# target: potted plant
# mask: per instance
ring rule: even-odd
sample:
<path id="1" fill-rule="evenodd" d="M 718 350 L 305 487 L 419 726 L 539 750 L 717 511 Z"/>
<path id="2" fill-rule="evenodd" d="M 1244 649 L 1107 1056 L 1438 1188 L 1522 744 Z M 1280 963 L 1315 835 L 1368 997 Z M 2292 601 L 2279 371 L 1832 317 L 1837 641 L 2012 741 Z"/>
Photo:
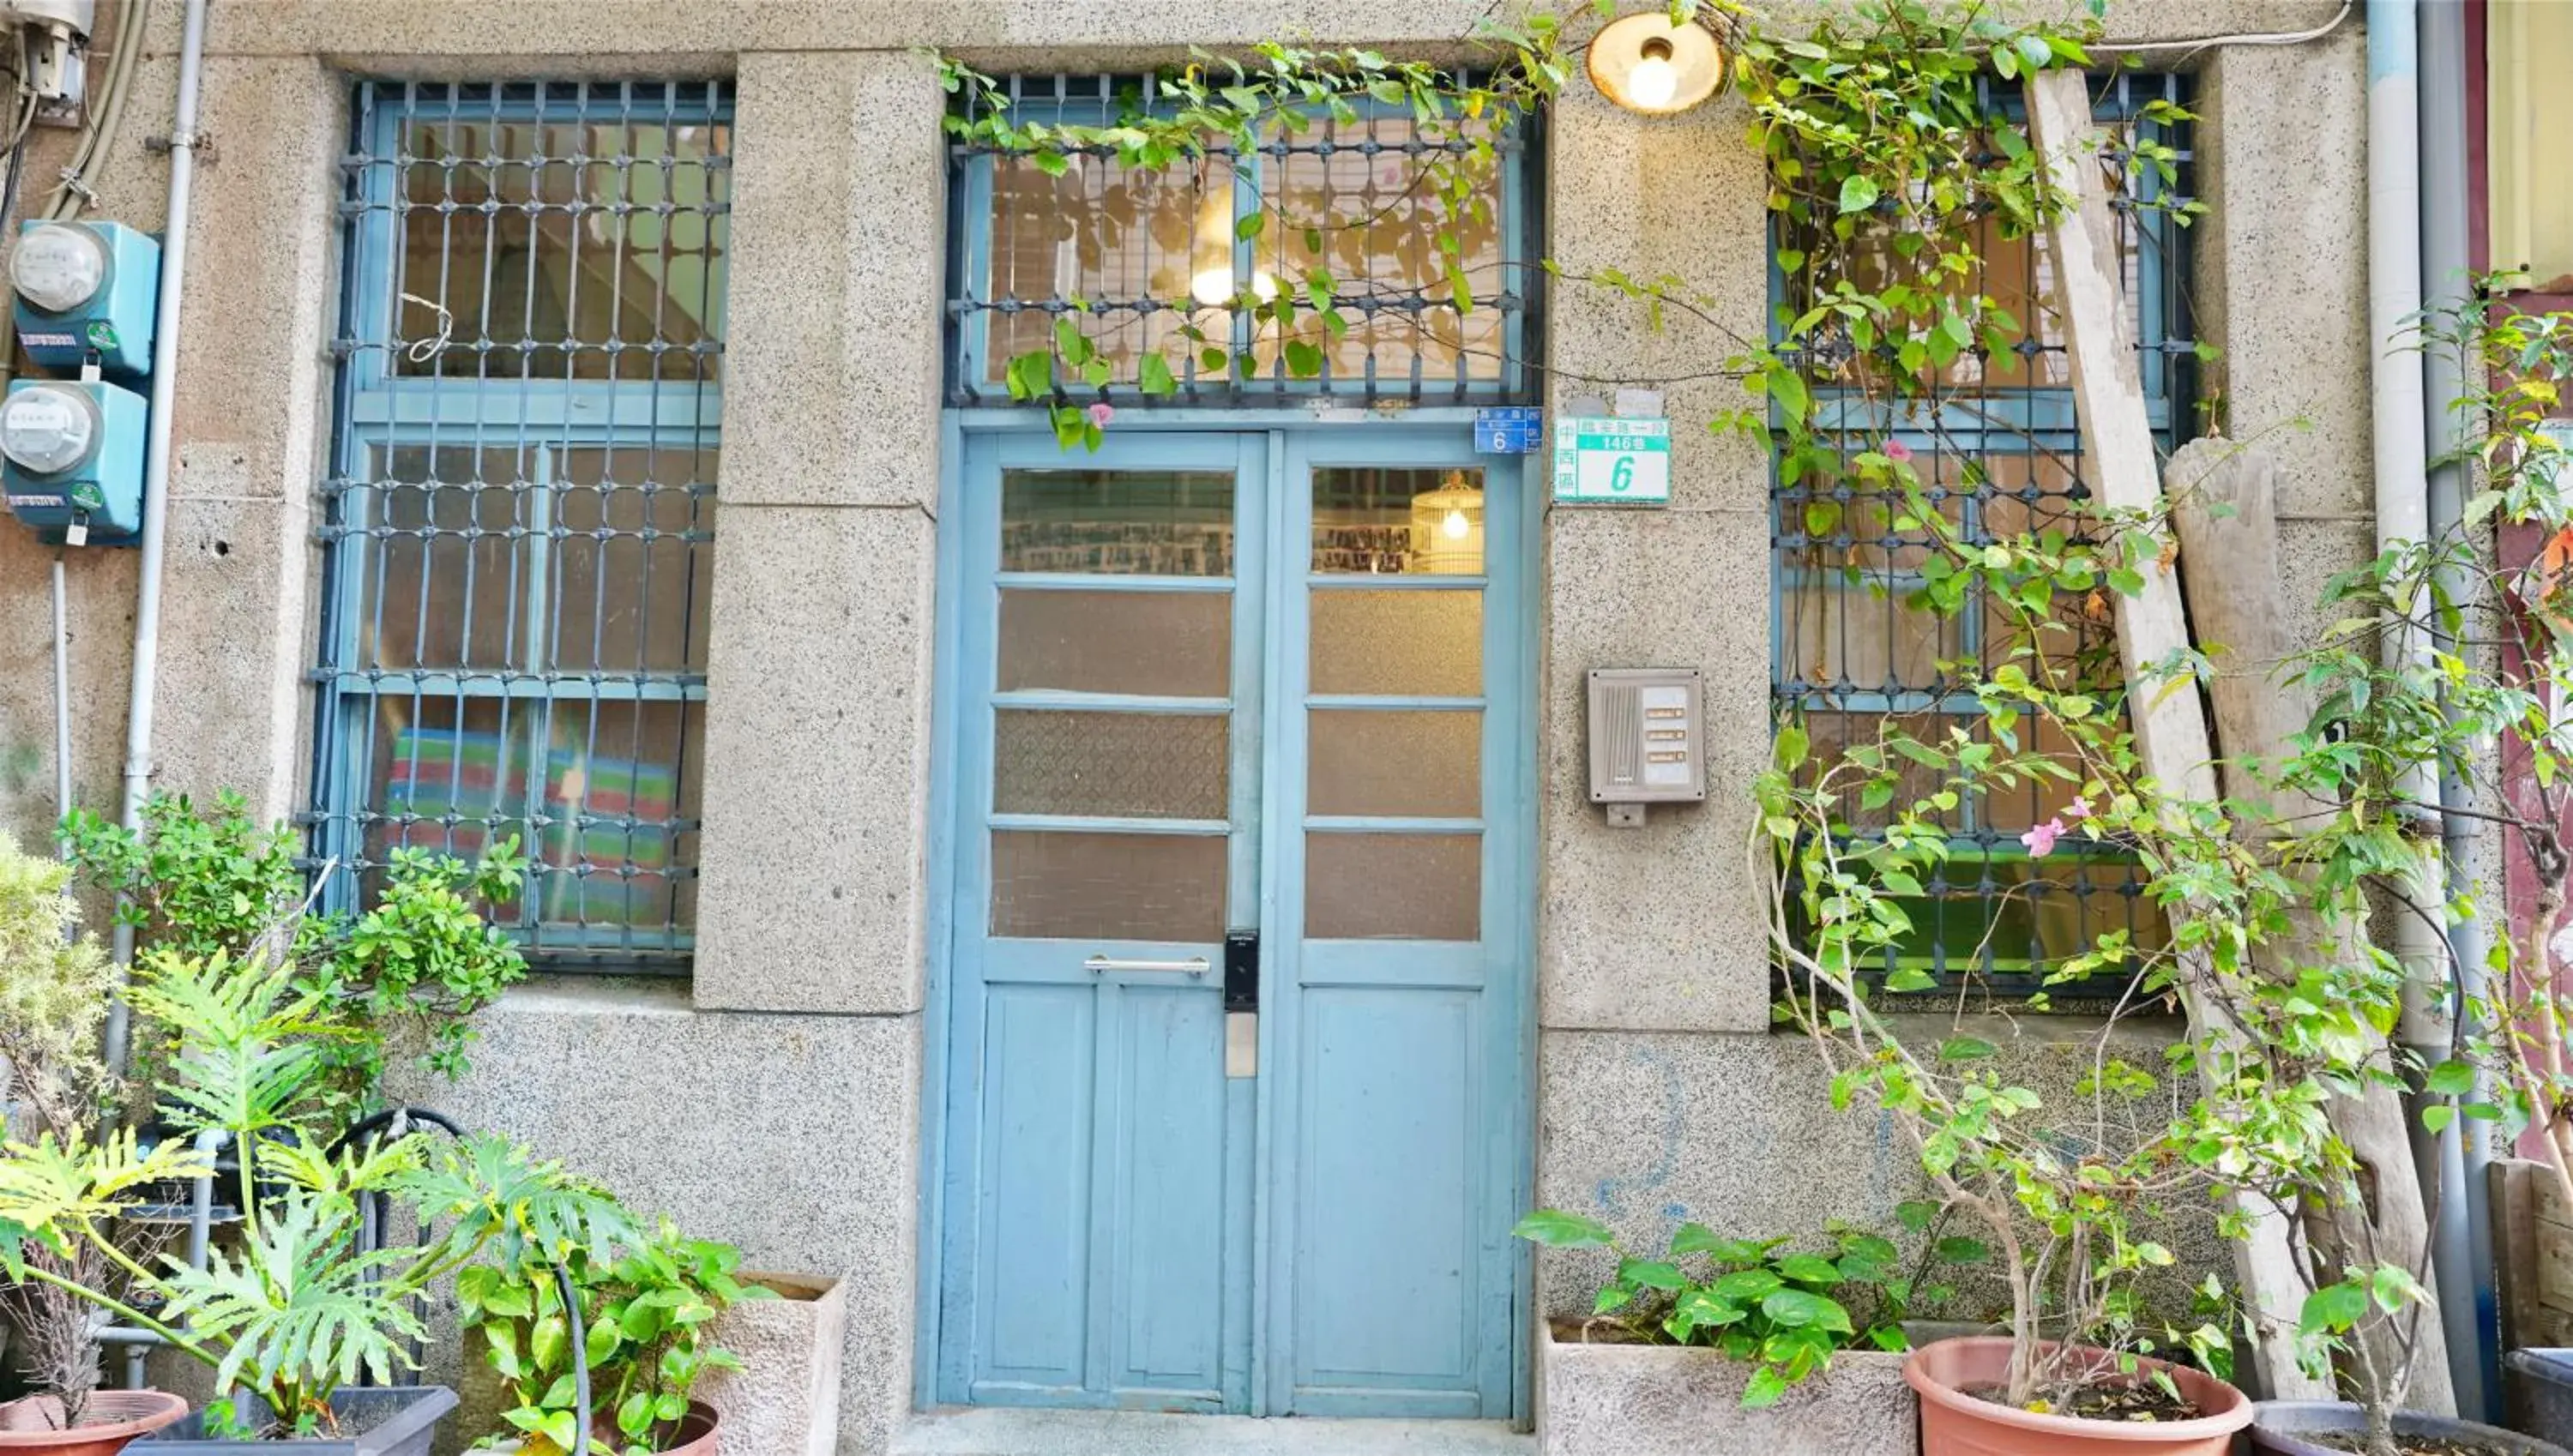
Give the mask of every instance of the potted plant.
<path id="1" fill-rule="evenodd" d="M 113 970 L 93 940 L 79 931 L 77 905 L 66 892 L 67 867 L 27 855 L 0 834 L 0 1073 L 12 1135 L 68 1135 L 113 1099 L 115 1081 L 96 1052 L 97 1034 L 115 984 Z M 0 1406 L 0 1447 L 70 1456 L 111 1456 L 129 1441 L 185 1414 L 186 1402 L 175 1394 L 150 1390 L 100 1391 L 100 1352 L 94 1308 L 53 1283 L 18 1278 L 0 1294 L 36 1393 Z M 94 1250 L 36 1248 L 25 1255 L 59 1276 L 113 1287 L 114 1267 Z"/>
<path id="2" fill-rule="evenodd" d="M 2314 701 L 2302 749 L 2275 766 L 2277 782 L 2331 808 L 2332 828 L 2287 837 L 2299 858 L 2323 865 L 2400 866 L 2409 816 L 2433 810 L 2412 787 L 2443 771 L 2462 781 L 2476 810 L 2521 844 L 2537 887 L 2526 939 L 2501 929 L 2490 974 L 2449 957 L 2430 993 L 2466 999 L 2450 1061 L 2402 1067 L 2426 1093 L 2421 1116 L 2432 1132 L 2495 1123 L 2533 1145 L 2561 1185 L 2573 1189 L 2573 1087 L 2561 1049 L 2573 1004 L 2561 979 L 2556 931 L 2573 873 L 2562 834 L 2568 723 L 2562 684 L 2573 676 L 2573 603 L 2564 566 L 2573 538 L 2573 503 L 2562 491 L 2565 444 L 2548 426 L 2573 365 L 2573 314 L 2520 315 L 2498 306 L 2510 282 L 2497 276 L 2411 320 L 2418 349 L 2448 356 L 2458 371 L 2459 450 L 2451 459 L 2481 477 L 2462 515 L 2531 533 L 2543 544 L 2525 574 L 2497 568 L 2474 527 L 2461 523 L 2443 538 L 2399 544 L 2330 583 L 2320 610 L 2341 624 L 2326 640 L 2288 658 L 2276 678 Z M 2347 1402 L 2263 1402 L 2252 1427 L 2252 1448 L 2287 1456 L 2354 1450 L 2384 1456 L 2420 1449 L 2516 1456 L 2565 1456 L 2563 1447 L 2495 1427 L 2406 1408 L 2419 1367 L 2442 1355 L 2422 1334 L 2420 1270 L 2372 1258 L 2357 1217 L 2367 1195 L 2346 1166 L 2320 1158 L 2280 1183 L 2305 1205 L 2320 1257 L 2301 1322 L 2322 1355 L 2333 1360 Z M 2459 923 L 2483 913 L 2473 901 L 2431 884 L 2407 896 Z M 2497 777 L 2496 741 L 2508 737 L 2524 761 L 2526 785 Z M 2327 918 L 2356 926 L 2367 909 L 2346 902 Z"/>
<path id="3" fill-rule="evenodd" d="M 512 1443 L 523 1456 L 711 1456 L 720 1419 L 713 1405 L 694 1397 L 700 1378 L 717 1369 L 739 1369 L 740 1362 L 710 1338 L 713 1321 L 739 1300 L 770 1297 L 770 1290 L 738 1278 L 739 1251 L 726 1243 L 686 1237 L 667 1217 L 649 1224 L 622 1218 L 593 1224 L 578 1243 L 523 1246 L 512 1256 L 459 1271 L 456 1287 L 461 1325 L 480 1338 L 486 1360 L 501 1380 L 507 1406 L 500 1414 L 514 1435 L 485 1439 L 484 1447 Z M 591 1437 L 579 1441 L 579 1408 L 587 1405 Z M 571 1327 L 587 1331 L 577 1343 L 564 1334 Z"/>
<path id="4" fill-rule="evenodd" d="M 503 837 L 474 862 L 409 847 L 393 851 L 371 905 L 359 912 L 315 913 L 300 831 L 285 823 L 264 827 L 250 817 L 242 796 L 224 791 L 204 808 L 185 795 L 155 794 L 137 831 L 83 810 L 70 814 L 59 829 L 63 849 L 90 888 L 117 896 L 118 913 L 148 949 L 201 960 L 218 955 L 291 961 L 305 983 L 323 994 L 333 1015 L 331 1034 L 317 1040 L 328 1073 L 309 1089 L 317 1111 L 348 1118 L 374 1109 L 391 1040 L 399 1035 L 420 1045 L 422 1065 L 451 1080 L 465 1073 L 475 1032 L 469 1018 L 525 975 L 525 959 L 507 933 L 490 922 L 484 910 L 521 894 L 526 866 L 515 836 Z M 137 1037 L 147 1071 L 159 1049 L 153 1038 Z"/>
<path id="5" fill-rule="evenodd" d="M 223 953 L 202 959 L 161 952 L 147 959 L 129 993 L 137 1013 L 181 1030 L 159 1089 L 163 1113 L 190 1135 L 143 1144 L 130 1129 L 94 1137 L 78 1125 L 10 1143 L 0 1163 L 0 1247 L 14 1274 L 79 1297 L 211 1367 L 222 1399 L 151 1438 L 166 1453 L 237 1451 L 281 1440 L 324 1452 L 420 1454 L 455 1396 L 445 1388 L 389 1385 L 415 1363 L 407 1345 L 426 1333 L 418 1307 L 425 1292 L 495 1247 L 568 1246 L 618 1216 L 593 1187 L 494 1138 L 450 1140 L 418 1133 L 334 1151 L 305 1120 L 328 1066 L 320 1045 L 335 1024 L 322 992 L 300 984 L 292 960 L 238 961 Z M 214 1142 L 234 1148 L 238 1221 L 200 1269 L 174 1257 L 136 1258 L 121 1245 L 115 1223 L 146 1188 L 211 1173 Z M 411 1246 L 376 1246 L 365 1234 L 367 1200 L 389 1194 L 438 1233 Z M 26 1258 L 28 1248 L 93 1253 L 116 1271 L 118 1287 L 103 1286 Z"/>
<path id="6" fill-rule="evenodd" d="M 1627 1252 L 1606 1225 L 1580 1215 L 1542 1209 L 1519 1221 L 1515 1234 L 1549 1248 L 1605 1250 L 1616 1260 L 1587 1317 L 1548 1320 L 1541 1331 L 1539 1437 L 1544 1456 L 1610 1456 L 1639 1450 L 1685 1449 L 1711 1456 L 1767 1456 L 1788 1443 L 1855 1456 L 1910 1456 L 1918 1420 L 1915 1400 L 1899 1374 L 1908 1340 L 1901 1322 L 1915 1299 L 1941 1294 L 1905 1272 L 1896 1245 L 1875 1233 L 1836 1229 L 1829 1253 L 1797 1248 L 1788 1239 L 1727 1239 L 1694 1222 L 1680 1224 L 1664 1258 L 1639 1258 Z"/>

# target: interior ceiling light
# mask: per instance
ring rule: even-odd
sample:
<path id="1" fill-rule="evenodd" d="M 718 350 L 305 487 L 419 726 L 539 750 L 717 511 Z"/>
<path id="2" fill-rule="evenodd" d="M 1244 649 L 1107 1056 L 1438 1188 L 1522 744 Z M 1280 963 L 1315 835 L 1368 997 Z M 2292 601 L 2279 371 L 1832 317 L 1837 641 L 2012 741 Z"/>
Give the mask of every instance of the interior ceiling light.
<path id="1" fill-rule="evenodd" d="M 1725 82 L 1729 62 L 1714 31 L 1695 22 L 1674 26 L 1664 12 L 1625 16 L 1601 28 L 1588 47 L 1587 69 L 1593 84 L 1608 99 L 1622 108 L 1648 115 L 1675 114 L 1696 107 L 1715 95 Z"/>

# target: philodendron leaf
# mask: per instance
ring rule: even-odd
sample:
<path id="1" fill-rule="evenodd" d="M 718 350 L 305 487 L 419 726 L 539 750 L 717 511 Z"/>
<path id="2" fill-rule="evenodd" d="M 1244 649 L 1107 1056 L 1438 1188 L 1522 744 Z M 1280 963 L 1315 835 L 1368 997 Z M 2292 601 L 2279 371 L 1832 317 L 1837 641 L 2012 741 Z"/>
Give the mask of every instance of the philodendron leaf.
<path id="1" fill-rule="evenodd" d="M 1778 1262 L 1778 1270 L 1788 1279 L 1803 1283 L 1830 1285 L 1839 1283 L 1843 1277 L 1840 1268 L 1830 1260 L 1810 1253 L 1790 1254 Z"/>
<path id="2" fill-rule="evenodd" d="M 1802 1290 L 1783 1287 L 1765 1297 L 1761 1304 L 1762 1313 L 1775 1323 L 1793 1328 L 1812 1328 L 1841 1333 L 1854 1333 L 1854 1328 L 1846 1309 L 1834 1300 Z"/>
<path id="3" fill-rule="evenodd" d="M 1710 1286 L 1716 1295 L 1730 1301 L 1746 1304 L 1756 1302 L 1784 1287 L 1784 1281 L 1778 1274 L 1767 1269 L 1742 1269 L 1722 1276 Z"/>
<path id="4" fill-rule="evenodd" d="M 1687 1279 L 1676 1265 L 1663 1261 L 1629 1259 L 1621 1260 L 1618 1272 L 1619 1282 L 1667 1291 L 1677 1291 L 1687 1286 Z"/>
<path id="5" fill-rule="evenodd" d="M 1790 1385 L 1784 1376 L 1776 1367 L 1764 1364 L 1754 1370 L 1747 1384 L 1741 1403 L 1743 1409 L 1759 1409 L 1775 1404 L 1787 1391 Z"/>
<path id="6" fill-rule="evenodd" d="M 1613 1243 L 1614 1235 L 1605 1225 L 1581 1215 L 1550 1209 L 1539 1209 L 1525 1216 L 1513 1227 L 1512 1234 L 1546 1246 L 1567 1248 L 1606 1247 Z"/>

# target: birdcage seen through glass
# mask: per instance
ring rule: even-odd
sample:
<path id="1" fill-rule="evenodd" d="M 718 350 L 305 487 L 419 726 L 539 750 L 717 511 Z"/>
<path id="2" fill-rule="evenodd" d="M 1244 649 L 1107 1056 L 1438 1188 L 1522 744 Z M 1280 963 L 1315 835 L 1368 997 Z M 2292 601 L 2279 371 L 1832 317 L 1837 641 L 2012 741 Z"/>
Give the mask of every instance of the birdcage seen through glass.
<path id="1" fill-rule="evenodd" d="M 1922 587 L 1931 536 L 1887 486 L 1830 468 L 1779 474 L 1773 488 L 1773 701 L 1779 719 L 1804 724 L 1819 761 L 1890 728 L 1929 741 L 1961 728 L 1982 742 L 1991 736 L 1971 681 L 2018 653 L 2034 651 L 2115 703 L 2124 692 L 2108 591 L 2061 607 L 2032 637 L 2000 603 L 1983 600 L 1945 617 L 1907 600 Z M 1908 460 L 1947 526 L 1970 544 L 2054 529 L 2081 540 L 2090 496 L 2044 237 L 2015 235 L 1988 218 L 1981 226 L 1981 289 L 2020 324 L 1999 350 L 1979 340 L 1948 364 L 1922 367 L 1916 396 L 1900 407 L 1858 387 L 1900 365 L 1827 341 L 1807 360 L 1817 415 L 1848 456 L 1879 449 Z M 2012 992 L 2035 988 L 2047 968 L 2119 930 L 2147 952 L 2167 943 L 2167 930 L 2131 855 L 2120 846 L 2069 834 L 2037 856 L 2022 836 L 2065 811 L 2076 789 L 2051 783 L 1966 795 L 1950 817 L 1952 860 L 1905 909 L 1917 930 L 1878 970 L 1924 970 L 1951 988 L 1963 983 Z M 2185 101 L 2179 78 L 2127 73 L 2095 85 L 2097 112 L 2111 139 L 2101 158 L 2117 185 L 2115 214 L 2148 413 L 2164 450 L 2187 428 L 2193 359 L 2184 231 L 2175 217 L 2190 184 L 2189 134 L 2149 103 Z M 1780 320 L 1798 317 L 1828 286 L 1809 241 L 1783 221 L 1772 234 Z M 1880 287 L 1905 267 L 1890 247 L 1856 259 L 1857 287 Z M 1987 99 L 1995 129 L 2021 126 L 2016 95 L 1997 89 Z M 1895 803 L 1909 805 L 1941 786 L 1917 768 L 1896 788 Z M 2173 175 L 2137 155 L 2138 138 L 2176 150 Z"/>
<path id="2" fill-rule="evenodd" d="M 1179 403 L 1219 403 L 1321 392 L 1453 402 L 1530 398 L 1534 275 L 1525 119 L 1445 117 L 1423 124 L 1407 111 L 1364 102 L 1356 116 L 1298 115 L 1272 124 L 1251 156 L 1212 140 L 1204 156 L 1165 170 L 1127 169 L 1105 150 L 1075 152 L 1053 164 L 968 142 L 953 149 L 949 319 L 951 402 L 1007 403 L 1010 361 L 1049 350 L 1063 320 L 1100 348 L 1116 378 L 1106 396 L 1131 404 L 1138 361 L 1155 353 L 1172 363 Z M 1101 126 L 1158 102 L 1150 78 L 1008 77 L 1002 88 L 1013 120 Z M 1467 167 L 1471 200 L 1455 209 L 1434 196 L 1439 168 Z M 1474 161 L 1476 140 L 1489 143 L 1488 161 Z"/>
<path id="3" fill-rule="evenodd" d="M 364 903 L 399 850 L 473 856 L 512 837 L 531 864 L 521 901 L 494 909 L 540 967 L 683 973 L 692 947 L 728 226 L 731 97 L 728 83 L 589 83 L 496 86 L 361 84 L 352 146 L 342 165 L 346 285 L 333 465 L 321 489 L 328 583 L 318 663 L 313 848 L 332 904 Z"/>

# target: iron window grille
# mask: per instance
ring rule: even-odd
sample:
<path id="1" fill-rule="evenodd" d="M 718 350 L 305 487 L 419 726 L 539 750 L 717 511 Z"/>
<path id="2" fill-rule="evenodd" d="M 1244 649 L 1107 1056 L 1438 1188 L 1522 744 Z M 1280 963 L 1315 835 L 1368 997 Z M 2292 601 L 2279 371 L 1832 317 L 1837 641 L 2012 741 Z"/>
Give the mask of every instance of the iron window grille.
<path id="1" fill-rule="evenodd" d="M 1872 741 L 1882 720 L 1907 717 L 1920 737 L 1944 733 L 1946 719 L 1981 730 L 1982 708 L 1953 665 L 1990 669 L 2008 645 L 1999 613 L 1976 603 L 1945 619 L 1904 606 L 1929 538 L 1898 527 L 1888 503 L 1841 480 L 1788 484 L 1773 473 L 1773 713 L 1804 724 L 1819 754 L 1851 741 Z M 2064 345 L 2055 325 L 2044 251 L 2037 239 L 2003 240 L 1993 229 L 1978 289 L 2009 306 L 2030 329 L 2005 364 L 1968 350 L 1930 399 L 1900 412 L 1845 385 L 1853 358 L 1811 360 L 1816 417 L 1853 452 L 1888 440 L 1908 448 L 1927 490 L 1970 544 L 2056 527 L 2079 541 L 2089 490 Z M 2033 785 L 1965 797 L 1955 817 L 1951 860 L 1906 907 L 1917 933 L 1873 971 L 1925 971 L 1947 992 L 1970 987 L 2013 997 L 2041 989 L 2048 965 L 2090 948 L 2105 930 L 2126 930 L 2140 950 L 2161 945 L 2168 934 L 2130 850 L 2069 833 L 2041 861 L 2021 841 L 2027 829 L 2061 810 L 2073 789 Z M 2165 453 L 2187 428 L 2196 358 L 2187 285 L 2186 232 L 2173 210 L 2188 203 L 2193 159 L 2188 126 L 2154 114 L 2149 102 L 2186 103 L 2178 76 L 2120 73 L 2095 85 L 2095 113 L 2112 139 L 2100 159 L 2119 185 L 2113 203 L 2148 415 Z M 1820 280 L 1778 268 L 1776 254 L 1799 243 L 1784 220 L 1772 227 L 1772 296 L 1780 321 L 1802 313 Z M 2071 614 L 2068 656 L 2114 665 L 2114 628 L 2106 603 Z M 1987 85 L 1985 103 L 1996 128 L 2025 125 L 2020 93 Z M 2140 139 L 2174 149 L 2177 178 L 2169 183 L 2136 152 Z M 1895 796 L 1908 805 L 1932 788 L 1925 773 Z"/>
<path id="2" fill-rule="evenodd" d="M 542 969 L 684 974 L 692 951 L 709 575 L 714 526 L 730 178 L 731 83 L 651 81 L 510 84 L 361 83 L 342 178 L 344 281 L 331 457 L 320 500 L 326 583 L 317 667 L 314 795 L 307 821 L 327 905 L 362 904 L 398 849 L 417 848 L 470 857 L 514 834 L 531 871 L 517 904 L 493 909 Z"/>
<path id="3" fill-rule="evenodd" d="M 1057 320 L 1071 317 L 1116 365 L 1117 383 L 1076 393 L 1126 405 L 1283 405 L 1330 399 L 1413 404 L 1533 402 L 1538 288 L 1534 118 L 1519 115 L 1489 121 L 1495 166 L 1477 216 L 1450 221 L 1420 184 L 1424 159 L 1470 151 L 1466 139 L 1418 132 L 1408 108 L 1355 99 L 1353 120 L 1313 113 L 1302 129 L 1273 128 L 1250 156 L 1216 143 L 1201 161 L 1163 171 L 1127 170 L 1105 148 L 1076 152 L 1060 178 L 985 142 L 951 142 L 946 386 L 951 405 L 1011 404 L 1005 376 L 1011 358 L 1048 349 Z M 1165 104 L 1152 77 L 1019 75 L 1001 81 L 1012 121 L 1100 127 Z M 1247 293 L 1264 302 L 1282 288 L 1296 298 L 1310 267 L 1332 275 L 1331 304 L 1349 323 L 1335 339 L 1308 309 L 1284 326 L 1224 304 Z M 1171 359 L 1177 392 L 1147 399 L 1132 387 L 1136 360 L 1148 349 Z M 1211 367 L 1179 330 L 1193 321 L 1226 354 L 1253 359 L 1253 367 Z M 1466 287 L 1461 308 L 1435 241 L 1440 228 L 1452 229 L 1461 250 Z M 1298 377 L 1286 357 L 1290 344 L 1319 350 L 1320 372 Z M 979 120 L 982 99 L 967 92 L 959 115 Z"/>

